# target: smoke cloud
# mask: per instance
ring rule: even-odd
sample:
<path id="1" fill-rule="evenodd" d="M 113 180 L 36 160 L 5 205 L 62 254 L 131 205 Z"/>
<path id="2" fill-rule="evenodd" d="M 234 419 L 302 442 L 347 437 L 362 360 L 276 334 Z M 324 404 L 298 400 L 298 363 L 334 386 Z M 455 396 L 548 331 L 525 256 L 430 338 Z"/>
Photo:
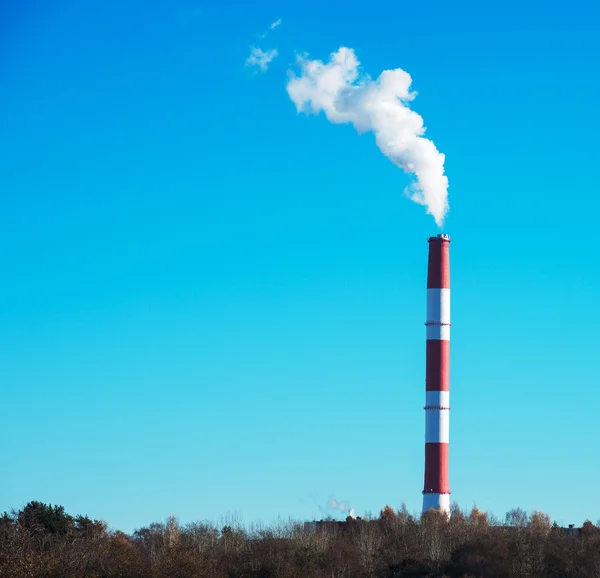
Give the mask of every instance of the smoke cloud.
<path id="1" fill-rule="evenodd" d="M 257 68 L 262 72 L 266 72 L 271 61 L 277 57 L 278 51 L 275 49 L 264 51 L 260 48 L 252 46 L 250 48 L 250 55 L 245 62 L 245 66 Z"/>
<path id="2" fill-rule="evenodd" d="M 334 510 L 342 512 L 348 511 L 350 506 L 349 507 L 349 502 L 345 501 L 339 501 L 332 497 L 330 497 L 327 503 L 327 508 L 330 510 Z"/>
<path id="3" fill-rule="evenodd" d="M 331 123 L 351 123 L 359 134 L 370 131 L 374 133 L 377 145 L 383 154 L 406 173 L 414 175 L 415 180 L 404 190 L 411 200 L 425 206 L 440 228 L 448 209 L 448 180 L 444 173 L 445 155 L 439 152 L 433 142 L 423 137 L 425 129 L 422 117 L 408 107 L 417 94 L 410 91 L 412 80 L 410 75 L 402 69 L 384 70 L 375 81 L 366 75 L 359 75 L 359 63 L 352 48 L 342 47 L 332 54 L 328 63 L 317 60 L 311 60 L 305 55 L 298 58 L 300 75 L 291 74 L 287 86 L 287 92 L 299 112 L 318 114 L 322 111 Z"/>

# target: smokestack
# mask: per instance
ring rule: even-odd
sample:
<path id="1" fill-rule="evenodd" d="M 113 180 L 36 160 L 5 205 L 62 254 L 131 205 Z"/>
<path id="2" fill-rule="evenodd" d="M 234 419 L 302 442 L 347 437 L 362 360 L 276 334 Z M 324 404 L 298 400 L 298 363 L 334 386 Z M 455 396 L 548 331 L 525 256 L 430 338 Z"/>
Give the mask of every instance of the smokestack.
<path id="1" fill-rule="evenodd" d="M 423 498 L 423 513 L 432 508 L 450 514 L 450 496 L 448 470 L 449 440 L 449 370 L 450 348 L 450 284 L 449 251 L 450 239 L 448 235 L 441 234 L 429 238 L 429 250 L 427 292 L 426 349 L 426 403 L 425 468 Z"/>

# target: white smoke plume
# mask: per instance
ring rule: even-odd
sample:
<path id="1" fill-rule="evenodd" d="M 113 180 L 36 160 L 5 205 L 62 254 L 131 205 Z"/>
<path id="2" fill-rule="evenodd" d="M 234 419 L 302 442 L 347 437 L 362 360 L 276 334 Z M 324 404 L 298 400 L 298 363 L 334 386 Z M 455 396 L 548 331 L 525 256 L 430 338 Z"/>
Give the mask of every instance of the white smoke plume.
<path id="1" fill-rule="evenodd" d="M 422 117 L 408 107 L 417 94 L 410 91 L 412 80 L 410 75 L 402 69 L 384 70 L 375 81 L 367 76 L 359 76 L 359 63 L 352 48 L 340 47 L 326 64 L 318 60 L 311 60 L 305 55 L 298 58 L 300 75 L 291 74 L 287 86 L 287 92 L 299 112 L 318 114 L 322 111 L 331 123 L 351 123 L 359 134 L 369 131 L 373 132 L 379 149 L 397 166 L 415 177 L 415 181 L 409 185 L 405 191 L 412 200 L 425 206 L 440 228 L 448 209 L 448 181 L 444 173 L 445 155 L 439 152 L 433 142 L 423 137 L 425 130 Z"/>

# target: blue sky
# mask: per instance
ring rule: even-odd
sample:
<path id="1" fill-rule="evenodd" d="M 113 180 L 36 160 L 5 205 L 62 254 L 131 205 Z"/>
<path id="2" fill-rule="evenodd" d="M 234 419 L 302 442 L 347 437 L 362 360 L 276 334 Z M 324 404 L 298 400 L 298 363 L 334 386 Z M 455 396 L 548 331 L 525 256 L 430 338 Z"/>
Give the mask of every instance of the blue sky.
<path id="1" fill-rule="evenodd" d="M 359 514 L 390 504 L 420 510 L 423 479 L 426 238 L 439 231 L 430 215 L 401 194 L 410 179 L 378 150 L 373 137 L 316 116 L 298 115 L 285 87 L 297 51 L 325 61 L 340 46 L 352 47 L 369 75 L 399 67 L 410 73 L 418 96 L 411 105 L 425 120 L 427 135 L 446 156 L 450 210 L 443 230 L 452 236 L 452 344 L 451 487 L 454 501 L 503 515 L 509 508 L 542 509 L 563 524 L 600 519 L 600 507 L 591 496 L 600 482 L 597 363 L 600 271 L 597 243 L 600 71 L 599 7 L 580 0 L 568 3 L 382 2 L 353 7 L 345 2 L 261 3 L 124 1 L 3 3 L 0 16 L 0 271 L 0 406 L 2 410 L 0 511 L 37 499 L 105 520 L 126 532 L 174 513 L 184 522 L 238 512 L 246 521 L 317 517 L 330 496 L 350 501 Z M 279 51 L 263 75 L 243 66 L 252 45 Z M 283 24 L 259 38 L 278 17 Z"/>

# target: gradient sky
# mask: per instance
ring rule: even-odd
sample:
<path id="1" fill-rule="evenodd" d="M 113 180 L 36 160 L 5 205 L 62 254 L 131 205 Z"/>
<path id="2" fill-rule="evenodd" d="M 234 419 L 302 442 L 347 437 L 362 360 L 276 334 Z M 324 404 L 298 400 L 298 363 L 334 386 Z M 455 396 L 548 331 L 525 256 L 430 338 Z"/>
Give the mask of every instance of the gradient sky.
<path id="1" fill-rule="evenodd" d="M 401 194 L 409 178 L 377 150 L 373 136 L 314 116 L 298 115 L 284 88 L 297 50 L 323 60 L 342 45 L 353 48 L 369 75 L 399 66 L 410 73 L 418 96 L 411 105 L 425 120 L 427 135 L 446 156 L 450 209 L 444 230 L 452 236 L 452 344 L 451 485 L 453 501 L 502 515 L 511 508 L 542 509 L 563 524 L 599 520 L 600 456 L 598 350 L 600 259 L 598 255 L 600 92 L 600 9 L 597 2 L 378 2 L 223 2 L 124 0 L 3 2 L 0 9 L 0 406 L 2 412 L 0 512 L 34 499 L 61 504 L 71 513 L 87 513 L 127 532 L 175 512 L 183 523 L 237 512 L 245 521 L 319 517 L 330 496 L 349 501 L 359 514 L 389 505 L 421 509 L 424 449 L 425 280 L 428 236 L 439 232 L 431 216 Z M 252 45 L 280 51 L 263 75 L 243 66 Z M 278 17 L 283 24 L 259 38 Z"/>

